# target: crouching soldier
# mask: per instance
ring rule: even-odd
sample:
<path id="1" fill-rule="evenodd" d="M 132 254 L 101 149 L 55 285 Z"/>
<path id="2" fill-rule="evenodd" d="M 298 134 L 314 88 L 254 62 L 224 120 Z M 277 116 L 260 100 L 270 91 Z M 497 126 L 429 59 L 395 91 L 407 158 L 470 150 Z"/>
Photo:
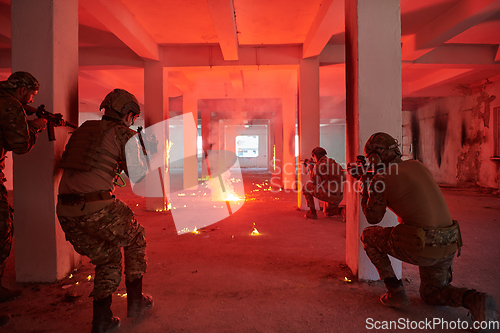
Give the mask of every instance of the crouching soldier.
<path id="1" fill-rule="evenodd" d="M 84 123 L 73 133 L 65 149 L 59 165 L 64 170 L 59 187 L 57 214 L 67 239 L 79 254 L 88 256 L 95 267 L 94 288 L 90 295 L 93 299 L 93 308 L 92 333 L 114 332 L 120 325 L 120 319 L 113 316 L 111 309 L 112 295 L 117 289 L 121 280 L 122 270 L 122 247 L 125 259 L 125 281 L 127 293 L 127 317 L 137 317 L 153 306 L 152 296 L 142 294 L 142 280 L 147 268 L 145 230 L 137 221 L 132 210 L 123 202 L 113 196 L 114 182 L 121 172 L 125 171 L 135 183 L 146 174 L 146 164 L 144 155 L 139 153 L 140 147 L 135 138 L 130 141 L 136 145 L 135 153 L 130 154 L 130 145 L 125 144 L 137 133 L 129 128 L 140 114 L 140 108 L 137 99 L 125 90 L 115 89 L 107 95 L 101 104 L 100 109 L 104 109 L 102 120 L 91 120 Z"/>
<path id="2" fill-rule="evenodd" d="M 474 321 L 483 322 L 496 322 L 496 304 L 492 295 L 465 288 L 459 288 L 452 285 L 452 266 L 455 255 L 462 245 L 458 221 L 452 221 L 444 196 L 429 170 L 421 163 L 415 160 L 402 161 L 397 141 L 386 133 L 375 133 L 367 141 L 364 150 L 367 160 L 374 165 L 373 170 L 378 170 L 368 183 L 368 187 L 364 189 L 361 203 L 364 215 L 370 224 L 377 224 L 382 220 L 387 207 L 398 216 L 399 225 L 392 227 L 371 226 L 364 229 L 361 236 L 363 246 L 369 258 L 376 268 L 387 289 L 387 293 L 381 295 L 380 300 L 386 307 L 401 308 L 410 303 L 401 280 L 397 279 L 389 259 L 388 255 L 419 267 L 420 277 L 420 296 L 427 304 L 444 306 L 463 307 L 469 309 Z"/>
<path id="3" fill-rule="evenodd" d="M 324 212 L 325 216 L 329 217 L 340 213 L 338 207 L 343 198 L 343 182 L 345 178 L 345 172 L 339 164 L 332 159 L 327 157 L 327 153 L 325 149 L 321 147 L 317 147 L 313 149 L 311 154 L 312 160 L 306 160 L 304 164 L 308 169 L 311 178 L 304 185 L 302 191 L 307 203 L 309 210 L 304 217 L 311 219 L 318 219 L 314 199 L 316 198 L 324 202 Z"/>

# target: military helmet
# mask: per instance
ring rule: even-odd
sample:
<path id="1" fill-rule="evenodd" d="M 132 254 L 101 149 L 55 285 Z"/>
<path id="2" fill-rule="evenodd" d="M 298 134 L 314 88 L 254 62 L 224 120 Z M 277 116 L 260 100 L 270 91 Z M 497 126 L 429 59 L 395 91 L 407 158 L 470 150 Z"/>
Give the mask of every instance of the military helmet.
<path id="1" fill-rule="evenodd" d="M 327 155 L 327 153 L 325 149 L 321 147 L 316 147 L 312 150 L 311 155 L 312 155 L 316 156 L 318 159 L 326 155 Z"/>
<path id="2" fill-rule="evenodd" d="M 39 82 L 34 76 L 27 72 L 22 71 L 18 71 L 13 73 L 9 76 L 7 80 L 2 82 L 2 86 L 6 89 L 16 89 L 21 87 L 25 87 L 31 90 L 39 90 L 40 86 Z"/>
<path id="3" fill-rule="evenodd" d="M 140 114 L 140 108 L 138 100 L 136 99 L 134 95 L 122 89 L 115 89 L 107 95 L 102 102 L 100 106 L 100 110 L 104 109 L 107 110 L 112 110 L 122 116 L 126 116 L 129 112 L 133 112 L 135 114 Z"/>
<path id="4" fill-rule="evenodd" d="M 399 157 L 403 156 L 402 155 L 399 149 L 398 141 L 388 134 L 383 132 L 379 132 L 372 135 L 367 141 L 364 148 L 364 152 L 366 157 L 370 155 L 375 152 L 379 155 L 383 162 L 387 162 L 395 157 L 392 153 L 392 152 Z"/>

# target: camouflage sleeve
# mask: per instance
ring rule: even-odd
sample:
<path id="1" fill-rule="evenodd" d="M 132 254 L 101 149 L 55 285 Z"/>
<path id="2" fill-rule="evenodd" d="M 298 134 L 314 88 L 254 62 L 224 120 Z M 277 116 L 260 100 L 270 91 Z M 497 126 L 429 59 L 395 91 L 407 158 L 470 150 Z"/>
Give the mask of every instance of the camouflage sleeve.
<path id="1" fill-rule="evenodd" d="M 385 214 L 387 205 L 387 200 L 385 192 L 385 177 L 380 174 L 376 174 L 369 182 L 368 188 L 363 191 L 361 204 L 362 206 L 363 212 L 367 220 L 371 224 L 376 224 L 380 222 Z"/>
<path id="2" fill-rule="evenodd" d="M 25 112 L 21 105 L 13 105 L 12 103 L 4 109 L 1 119 L 1 124 L 3 136 L 4 137 L 7 149 L 12 151 L 17 154 L 24 154 L 30 151 L 33 147 L 37 138 L 37 130 L 29 127 Z"/>
<path id="3" fill-rule="evenodd" d="M 311 182 L 315 185 L 319 184 L 321 183 L 321 179 L 320 174 L 321 176 L 320 167 L 320 163 L 314 163 L 316 164 L 311 164 L 309 165 L 310 169 L 310 176 Z"/>

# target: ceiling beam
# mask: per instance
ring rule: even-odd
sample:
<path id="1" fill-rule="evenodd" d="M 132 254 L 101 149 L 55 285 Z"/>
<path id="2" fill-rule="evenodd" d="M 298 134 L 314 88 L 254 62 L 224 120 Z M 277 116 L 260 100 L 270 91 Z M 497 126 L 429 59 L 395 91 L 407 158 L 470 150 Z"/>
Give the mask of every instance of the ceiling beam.
<path id="1" fill-rule="evenodd" d="M 445 13 L 428 24 L 415 34 L 402 39 L 402 60 L 408 60 L 413 61 L 429 52 L 434 48 L 442 44 L 486 19 L 497 12 L 500 7 L 500 0 L 462 0 Z"/>
<path id="2" fill-rule="evenodd" d="M 229 61 L 238 60 L 238 47 L 239 49 L 233 0 L 207 0 L 209 10 L 217 35 L 224 59 L 224 60 Z"/>
<path id="3" fill-rule="evenodd" d="M 144 59 L 159 60 L 159 54 L 158 45 L 152 37 L 136 19 L 132 12 L 118 0 L 84 0 L 79 3 L 107 28 L 140 57 Z"/>
<path id="4" fill-rule="evenodd" d="M 467 44 L 445 44 L 435 48 L 415 61 L 413 63 L 421 63 L 464 64 L 473 64 L 477 65 L 490 64 L 495 65 L 495 58 L 497 51 L 497 45 Z"/>
<path id="5" fill-rule="evenodd" d="M 259 67 L 260 66 L 272 65 L 279 66 L 298 65 L 301 58 L 302 52 L 300 46 L 273 46 L 243 47 L 239 48 L 239 59 L 236 61 L 226 61 L 224 58 L 220 48 L 212 46 L 178 46 L 171 45 L 167 46 L 162 46 L 163 62 L 163 67 L 182 67 L 205 66 L 211 67 L 216 66 L 246 66 L 250 65 Z"/>
<path id="6" fill-rule="evenodd" d="M 344 0 L 323 0 L 314 20 L 311 25 L 303 44 L 303 58 L 315 57 L 319 55 L 332 36 L 335 34 L 344 32 L 345 27 L 344 10 Z"/>
<path id="7" fill-rule="evenodd" d="M 235 70 L 228 70 L 230 79 L 233 89 L 236 95 L 237 96 L 242 95 L 245 93 L 244 92 L 243 71 L 241 70 L 233 69 Z"/>
<path id="8" fill-rule="evenodd" d="M 184 72 L 180 71 L 169 71 L 168 73 L 168 77 L 169 83 L 171 83 L 184 93 L 192 93 L 194 92 L 195 84 L 188 78 Z"/>
<path id="9" fill-rule="evenodd" d="M 404 95 L 408 95 L 424 89 L 428 89 L 438 85 L 442 85 L 446 83 L 459 78 L 466 75 L 474 70 L 470 68 L 453 68 L 449 69 L 442 69 L 438 70 L 431 74 L 417 80 L 408 83 L 402 87 Z"/>
<path id="10" fill-rule="evenodd" d="M 329 44 L 324 47 L 324 48 L 318 58 L 321 66 L 325 65 L 329 65 L 345 63 L 345 45 L 333 45 Z"/>

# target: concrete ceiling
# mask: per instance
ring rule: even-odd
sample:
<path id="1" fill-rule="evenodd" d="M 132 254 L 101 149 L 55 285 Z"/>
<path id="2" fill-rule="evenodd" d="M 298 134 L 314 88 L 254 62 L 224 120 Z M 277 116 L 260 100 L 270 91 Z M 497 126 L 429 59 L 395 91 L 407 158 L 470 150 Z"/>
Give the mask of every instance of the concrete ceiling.
<path id="1" fill-rule="evenodd" d="M 175 97 L 194 92 L 198 99 L 239 98 L 270 98 L 281 97 L 283 92 L 296 84 L 297 58 L 318 56 L 320 60 L 320 94 L 322 98 L 322 111 L 329 115 L 345 113 L 344 18 L 344 0 L 166 0 L 79 0 L 79 41 L 80 73 L 79 78 L 81 111 L 96 111 L 103 96 L 113 88 L 120 87 L 131 91 L 143 102 L 143 61 L 162 60 L 168 75 L 169 96 Z M 500 80 L 500 0 L 401 0 L 402 62 L 403 101 L 418 103 L 436 97 L 461 95 L 461 86 L 494 82 Z M 10 71 L 10 0 L 0 0 L 0 79 L 5 79 Z"/>

